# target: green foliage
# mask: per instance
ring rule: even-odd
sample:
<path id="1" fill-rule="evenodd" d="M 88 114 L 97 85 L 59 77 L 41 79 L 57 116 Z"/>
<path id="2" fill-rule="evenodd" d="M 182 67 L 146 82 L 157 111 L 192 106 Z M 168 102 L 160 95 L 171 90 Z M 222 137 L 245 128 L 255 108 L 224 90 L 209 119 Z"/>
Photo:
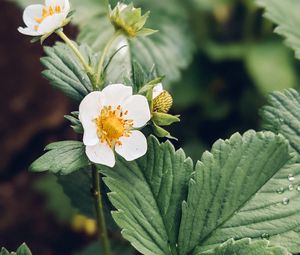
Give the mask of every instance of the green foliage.
<path id="1" fill-rule="evenodd" d="M 292 149 L 300 156 L 300 121 L 299 117 L 300 101 L 300 95 L 296 90 L 292 89 L 288 89 L 283 92 L 273 92 L 268 98 L 268 105 L 263 108 L 261 112 L 263 119 L 263 127 L 268 130 L 278 133 L 282 134 L 289 142 Z"/>
<path id="2" fill-rule="evenodd" d="M 210 11 L 217 6 L 229 4 L 231 4 L 236 0 L 191 0 L 194 5 L 201 10 Z"/>
<path id="3" fill-rule="evenodd" d="M 252 45 L 253 46 L 248 47 L 247 52 L 245 55 L 245 62 L 249 72 L 250 76 L 254 79 L 255 83 L 264 95 L 265 94 L 275 90 L 279 90 L 288 88 L 295 87 L 298 81 L 298 80 L 295 68 L 293 64 L 293 60 L 290 55 L 290 51 L 281 44 L 277 42 L 270 41 Z"/>
<path id="4" fill-rule="evenodd" d="M 46 54 L 46 57 L 41 58 L 41 63 L 47 68 L 42 73 L 45 78 L 49 80 L 52 85 L 56 88 L 60 90 L 74 100 L 81 101 L 85 95 L 92 91 L 92 86 L 91 82 L 89 78 L 78 59 L 70 48 L 66 45 L 58 42 L 54 47 L 43 47 Z M 84 45 L 77 47 L 89 65 L 93 66 L 95 62 L 95 57 L 91 51 L 88 46 Z"/>
<path id="5" fill-rule="evenodd" d="M 187 201 L 183 203 L 183 211 L 179 239 L 179 246 L 180 254 L 188 254 L 198 243 L 201 250 L 205 250 L 212 246 L 221 244 L 230 238 L 240 239 L 246 237 L 261 238 L 265 233 L 270 236 L 286 232 L 296 227 L 297 223 L 292 218 L 288 219 L 291 224 L 287 224 L 281 219 L 287 211 L 293 210 L 294 204 L 283 205 L 281 196 L 277 196 L 276 190 L 288 180 L 288 174 L 284 173 L 285 178 L 278 183 L 274 184 L 277 180 L 270 179 L 285 166 L 292 174 L 297 173 L 300 169 L 297 165 L 292 168 L 288 163 L 290 159 L 287 142 L 281 136 L 277 136 L 272 133 L 256 133 L 250 130 L 242 136 L 236 133 L 227 141 L 219 140 L 213 146 L 211 152 L 205 152 L 200 162 L 196 165 L 195 174 L 189 185 L 189 192 Z M 270 193 L 265 193 L 266 188 Z M 269 200 L 273 202 L 268 204 Z M 275 222 L 278 224 L 274 227 Z"/>
<path id="6" fill-rule="evenodd" d="M 187 196 L 187 183 L 193 169 L 192 161 L 186 158 L 184 152 L 181 150 L 175 152 L 174 147 L 168 142 L 160 145 L 155 138 L 151 137 L 148 140 L 148 152 L 146 156 L 133 162 L 128 162 L 123 159 L 119 158 L 116 166 L 113 170 L 106 167 L 102 172 L 107 176 L 104 180 L 112 192 L 108 194 L 111 201 L 118 211 L 112 213 L 114 219 L 119 226 L 123 229 L 122 234 L 124 238 L 130 241 L 135 248 L 144 254 L 169 254 L 176 249 L 177 238 L 181 214 L 181 206 L 182 200 Z"/>
<path id="7" fill-rule="evenodd" d="M 281 247 L 274 247 L 270 246 L 269 241 L 265 240 L 251 241 L 251 239 L 244 239 L 237 241 L 233 241 L 235 240 L 231 239 L 226 242 L 215 248 L 215 249 L 204 252 L 196 253 L 193 254 L 196 255 L 230 255 L 234 254 L 243 255 L 289 255 L 288 251 L 285 248 Z"/>
<path id="8" fill-rule="evenodd" d="M 49 144 L 45 149 L 47 152 L 31 164 L 30 169 L 31 171 L 38 172 L 49 171 L 53 173 L 59 173 L 64 175 L 69 174 L 75 171 L 85 167 L 89 165 L 89 162 L 86 156 L 85 151 L 85 147 L 82 142 L 74 141 L 63 141 L 61 142 L 57 142 Z"/>
<path id="9" fill-rule="evenodd" d="M 81 134 L 83 133 L 83 127 L 79 119 L 79 113 L 77 110 L 76 112 L 72 112 L 71 115 L 64 115 L 65 119 L 69 120 L 71 124 L 71 128 L 75 131 L 74 132 Z"/>
<path id="10" fill-rule="evenodd" d="M 147 38 L 139 38 L 129 41 L 127 53 L 117 54 L 116 59 L 121 58 L 109 68 L 112 70 L 118 68 L 120 77 L 111 75 L 107 78 L 107 82 L 122 82 L 124 77 L 131 73 L 131 65 L 130 61 L 122 62 L 122 59 L 138 60 L 146 70 L 152 69 L 154 63 L 157 75 L 167 75 L 167 81 L 174 81 L 180 79 L 180 70 L 184 68 L 190 63 L 194 47 L 187 22 L 188 16 L 188 12 L 183 12 L 184 8 L 181 2 L 176 0 L 176 4 L 170 0 L 164 2 L 155 0 L 147 2 L 143 1 L 134 1 L 136 5 L 141 6 L 144 11 L 149 10 L 152 12 L 147 26 L 153 26 L 161 32 Z M 79 26 L 80 32 L 77 39 L 81 43 L 85 43 L 91 46 L 97 52 L 102 51 L 104 46 L 109 39 L 113 32 L 113 27 L 110 23 L 107 17 L 107 9 L 105 5 L 105 1 L 89 0 L 84 1 L 76 0 L 72 0 L 72 9 L 76 10 L 72 22 Z M 32 0 L 25 0 L 27 1 L 15 0 L 23 7 L 35 2 Z M 66 91 L 74 97 L 78 101 L 78 96 L 74 95 L 75 91 Z M 172 22 L 175 14 L 180 15 L 175 19 L 179 19 L 177 23 Z M 118 50 L 118 43 L 121 43 L 121 38 L 113 50 Z M 59 81 L 56 80 L 52 82 L 56 85 Z M 76 85 L 75 90 L 79 89 Z"/>
<path id="11" fill-rule="evenodd" d="M 89 169 L 82 169 L 81 171 L 77 171 L 65 176 L 57 176 L 57 181 L 61 186 L 64 192 L 70 199 L 72 204 L 75 208 L 79 210 L 79 213 L 83 214 L 90 218 L 95 218 L 95 214 L 94 203 L 91 190 L 91 177 Z"/>
<path id="12" fill-rule="evenodd" d="M 137 38 L 130 40 L 126 51 L 121 54 L 117 54 L 116 58 L 135 60 L 142 64 L 144 69 L 149 70 L 155 65 L 156 76 L 167 75 L 167 82 L 178 80 L 180 77 L 180 70 L 184 68 L 190 63 L 194 47 L 188 28 L 187 18 L 188 12 L 182 13 L 184 8 L 179 0 L 174 4 L 171 0 L 162 2 L 163 1 L 135 1 L 135 5 L 140 5 L 144 11 L 150 10 L 151 14 L 147 25 L 159 30 L 161 32 L 146 38 Z M 105 43 L 106 43 L 113 32 L 113 26 L 108 22 L 105 10 L 101 2 L 94 1 L 94 9 L 99 9 L 98 15 L 88 15 L 87 19 L 80 27 L 80 33 L 77 41 L 89 44 L 96 51 L 102 50 Z M 124 63 L 121 65 L 112 65 L 111 69 L 121 69 L 121 73 L 126 74 L 131 73 L 131 64 L 120 60 L 115 63 Z M 174 13 L 180 13 L 176 18 L 180 20 L 174 25 L 173 17 Z M 73 3 L 73 7 L 80 12 L 80 7 L 77 9 L 77 3 Z M 123 77 L 119 77 L 118 81 L 121 82 Z M 108 82 L 113 81 L 109 77 Z M 91 0 L 84 2 L 93 2 Z M 122 39 L 116 45 L 121 43 Z M 113 49 L 116 50 L 118 46 Z"/>
<path id="13" fill-rule="evenodd" d="M 269 19 L 279 26 L 275 29 L 275 32 L 285 37 L 286 39 L 286 44 L 294 50 L 298 59 L 300 58 L 300 34 L 299 30 L 300 18 L 298 14 L 298 10 L 300 7 L 300 2 L 296 0 L 287 0 L 283 1 L 279 0 L 255 0 L 258 4 L 266 9 L 265 17 Z"/>
<path id="14" fill-rule="evenodd" d="M 25 243 L 23 244 L 18 248 L 16 252 L 10 252 L 8 251 L 4 248 L 3 247 L 0 251 L 0 255 L 32 255 L 31 251 L 29 249 Z"/>
<path id="15" fill-rule="evenodd" d="M 46 209 L 50 212 L 55 216 L 58 221 L 66 223 L 70 223 L 73 218 L 77 212 L 72 206 L 70 200 L 64 193 L 63 189 L 60 184 L 57 183 L 57 177 L 50 173 L 38 179 L 34 183 L 34 189 L 46 197 Z"/>
<path id="16" fill-rule="evenodd" d="M 211 151 L 204 153 L 201 161 L 196 165 L 195 172 L 189 182 L 189 190 L 187 196 L 187 184 L 193 170 L 191 161 L 185 158 L 184 153 L 180 150 L 176 152 L 169 142 L 160 145 L 152 136 L 148 139 L 149 146 L 147 155 L 135 162 L 128 162 L 120 158 L 116 166 L 113 170 L 106 168 L 101 171 L 107 176 L 104 180 L 112 192 L 108 195 L 111 201 L 118 211 L 113 213 L 113 217 L 118 225 L 123 229 L 122 234 L 136 248 L 144 254 L 177 254 L 176 249 L 181 254 L 187 254 L 193 250 L 199 253 L 213 248 L 221 244 L 230 238 L 241 239 L 249 237 L 258 239 L 268 237 L 271 241 L 279 235 L 285 236 L 299 226 L 299 204 L 300 195 L 295 186 L 293 192 L 285 193 L 280 190 L 289 190 L 291 184 L 289 176 L 297 177 L 300 173 L 300 166 L 292 163 L 287 141 L 282 137 L 269 132 L 257 133 L 250 131 L 242 135 L 236 134 L 226 141 L 220 140 L 215 143 Z M 283 239 L 278 244 L 293 249 Z M 184 199 L 182 210 L 182 218 L 180 205 Z"/>
<path id="17" fill-rule="evenodd" d="M 80 213 L 90 218 L 96 218 L 95 213 L 94 202 L 92 194 L 91 186 L 92 180 L 90 169 L 82 169 L 81 171 L 77 171 L 72 173 L 68 175 L 61 175 L 57 176 L 57 181 L 61 186 L 65 194 L 70 200 L 74 208 L 78 209 L 79 213 Z M 103 189 L 103 193 L 105 215 L 108 227 L 113 230 L 118 229 L 112 219 L 110 212 L 111 208 L 110 207 L 109 202 L 104 194 L 105 194 L 105 190 Z"/>

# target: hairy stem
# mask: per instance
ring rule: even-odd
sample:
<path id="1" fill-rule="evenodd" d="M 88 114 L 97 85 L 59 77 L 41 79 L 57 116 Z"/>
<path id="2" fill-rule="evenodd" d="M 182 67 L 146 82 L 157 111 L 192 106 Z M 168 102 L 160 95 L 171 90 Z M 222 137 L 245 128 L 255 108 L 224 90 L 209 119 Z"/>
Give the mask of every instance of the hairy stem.
<path id="1" fill-rule="evenodd" d="M 98 66 L 96 74 L 96 86 L 99 86 L 100 79 L 103 73 L 104 67 L 104 62 L 111 47 L 113 43 L 120 34 L 121 34 L 120 31 L 116 31 L 107 43 L 104 49 L 98 64 Z"/>
<path id="2" fill-rule="evenodd" d="M 83 66 L 88 75 L 94 74 L 92 69 L 86 62 L 84 58 L 78 49 L 70 39 L 65 35 L 63 31 L 60 31 L 56 32 L 59 37 L 71 48 L 75 55 L 76 55 Z"/>
<path id="3" fill-rule="evenodd" d="M 95 204 L 97 219 L 98 228 L 99 238 L 102 244 L 103 254 L 106 255 L 111 255 L 111 251 L 110 244 L 108 237 L 106 224 L 103 205 L 101 190 L 101 181 L 100 174 L 95 166 L 93 164 L 92 169 L 93 189 L 93 193 Z"/>

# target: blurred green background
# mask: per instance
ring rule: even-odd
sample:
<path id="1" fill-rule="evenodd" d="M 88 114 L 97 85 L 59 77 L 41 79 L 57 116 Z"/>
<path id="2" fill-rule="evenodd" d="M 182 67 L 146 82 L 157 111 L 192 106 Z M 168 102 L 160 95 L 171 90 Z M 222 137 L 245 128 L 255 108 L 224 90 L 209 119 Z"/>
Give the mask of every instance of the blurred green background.
<path id="1" fill-rule="evenodd" d="M 160 29 L 164 37 L 171 38 L 168 43 L 178 48 L 181 54 L 159 52 L 167 57 L 159 63 L 168 76 L 166 84 L 174 98 L 172 113 L 181 115 L 182 122 L 169 127 L 171 134 L 179 139 L 174 143 L 177 148 L 183 147 L 188 155 L 195 161 L 201 158 L 203 151 L 210 148 L 213 142 L 220 138 L 227 138 L 234 132 L 243 132 L 249 129 L 260 130 L 259 108 L 264 104 L 267 93 L 276 90 L 298 86 L 300 65 L 293 55 L 292 51 L 283 44 L 283 39 L 272 32 L 274 27 L 272 23 L 262 17 L 263 11 L 250 0 L 201 0 L 175 1 L 141 0 L 137 3 L 152 11 L 153 16 L 149 22 L 153 28 L 160 28 L 161 23 L 166 25 Z M 77 214 L 64 194 L 53 176 L 32 174 L 27 171 L 29 164 L 42 153 L 44 146 L 50 142 L 66 139 L 78 139 L 62 116 L 77 109 L 77 105 L 52 87 L 41 76 L 42 66 L 38 60 L 44 53 L 39 43 L 31 44 L 30 39 L 18 33 L 16 28 L 22 24 L 22 9 L 12 1 L 0 0 L 0 32 L 0 72 L 1 76 L 0 111 L 0 144 L 0 245 L 12 250 L 24 241 L 30 246 L 34 254 L 51 255 L 72 255 L 96 238 L 94 221 Z M 76 25 L 67 27 L 66 32 L 74 39 L 79 31 Z M 79 4 L 88 13 L 93 8 L 89 6 L 90 1 L 83 1 Z M 85 16 L 79 16 L 75 23 L 84 29 Z M 182 27 L 183 33 L 177 36 L 172 27 Z M 52 36 L 45 44 L 52 45 L 58 38 Z M 29 1 L 18 1 L 24 5 Z M 115 239 L 120 239 L 118 234 Z"/>

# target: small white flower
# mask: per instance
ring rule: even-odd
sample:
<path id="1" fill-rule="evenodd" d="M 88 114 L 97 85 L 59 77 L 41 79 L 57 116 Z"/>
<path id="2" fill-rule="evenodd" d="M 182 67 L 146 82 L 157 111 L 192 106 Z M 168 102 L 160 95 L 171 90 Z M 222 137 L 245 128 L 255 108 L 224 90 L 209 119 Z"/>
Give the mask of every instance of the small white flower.
<path id="1" fill-rule="evenodd" d="M 69 0 L 45 0 L 45 5 L 37 4 L 28 6 L 24 11 L 23 16 L 23 20 L 26 26 L 25 28 L 21 27 L 18 28 L 18 31 L 23 34 L 33 36 L 40 36 L 54 32 L 57 29 L 63 26 L 70 10 Z"/>
<path id="2" fill-rule="evenodd" d="M 164 91 L 162 83 L 160 83 L 156 85 L 153 89 L 152 95 L 153 95 L 152 99 L 155 99 L 157 97 Z"/>
<path id="3" fill-rule="evenodd" d="M 132 95 L 132 88 L 121 84 L 114 84 L 108 86 L 101 91 L 92 92 L 85 97 L 80 104 L 79 109 L 79 117 L 84 129 L 83 142 L 86 147 L 86 153 L 90 161 L 98 164 L 102 164 L 111 167 L 115 166 L 115 161 L 114 150 L 128 161 L 134 160 L 144 155 L 147 150 L 147 141 L 144 135 L 136 129 L 145 126 L 151 117 L 148 103 L 146 97 L 139 95 Z"/>

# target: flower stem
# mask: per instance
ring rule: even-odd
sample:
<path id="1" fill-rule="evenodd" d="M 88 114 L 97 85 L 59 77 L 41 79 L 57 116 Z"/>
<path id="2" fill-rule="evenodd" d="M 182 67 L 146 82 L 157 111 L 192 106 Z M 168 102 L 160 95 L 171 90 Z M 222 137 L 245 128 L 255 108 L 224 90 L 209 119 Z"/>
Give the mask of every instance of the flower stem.
<path id="1" fill-rule="evenodd" d="M 104 0 L 105 4 L 107 7 L 107 13 L 109 16 L 109 7 L 110 5 L 109 0 Z"/>
<path id="2" fill-rule="evenodd" d="M 95 204 L 97 219 L 98 228 L 99 238 L 102 244 L 103 254 L 106 255 L 111 255 L 111 251 L 110 244 L 108 237 L 106 223 L 104 214 L 102 198 L 101 189 L 101 181 L 100 174 L 97 169 L 93 164 L 92 169 L 93 188 L 93 192 Z"/>
<path id="3" fill-rule="evenodd" d="M 62 40 L 69 46 L 78 58 L 79 60 L 82 64 L 84 68 L 88 75 L 91 74 L 89 75 L 93 74 L 93 70 L 92 69 L 86 62 L 84 58 L 78 49 L 70 39 L 65 35 L 63 31 L 56 31 L 57 35 L 59 35 Z"/>
<path id="4" fill-rule="evenodd" d="M 104 62 L 107 55 L 110 49 L 110 48 L 115 40 L 121 33 L 120 31 L 115 31 L 115 32 L 107 43 L 104 49 L 100 59 L 99 62 L 97 69 L 96 77 L 95 82 L 96 80 L 96 86 L 100 86 L 101 88 L 101 84 L 99 84 L 102 73 L 104 69 Z"/>

